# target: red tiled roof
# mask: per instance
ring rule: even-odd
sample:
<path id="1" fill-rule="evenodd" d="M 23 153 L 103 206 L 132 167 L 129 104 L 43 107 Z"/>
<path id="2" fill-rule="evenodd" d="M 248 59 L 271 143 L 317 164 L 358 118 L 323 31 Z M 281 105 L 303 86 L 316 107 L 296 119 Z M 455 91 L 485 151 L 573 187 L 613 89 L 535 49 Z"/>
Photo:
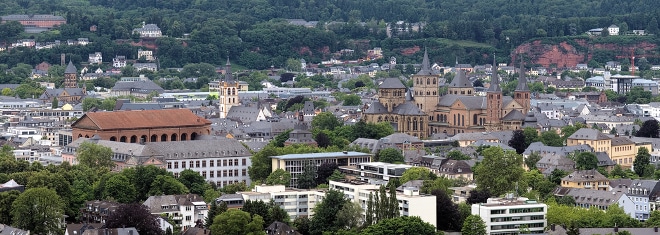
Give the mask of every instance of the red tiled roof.
<path id="1" fill-rule="evenodd" d="M 88 127 L 77 124 L 84 119 L 90 119 L 100 130 L 123 129 L 129 129 L 152 128 L 158 127 L 162 128 L 173 127 L 198 126 L 210 125 L 212 123 L 208 120 L 197 116 L 188 109 L 167 109 L 163 110 L 152 110 L 130 111 L 96 112 L 91 112 L 87 113 L 79 120 L 72 124 L 73 128 L 89 129 Z"/>

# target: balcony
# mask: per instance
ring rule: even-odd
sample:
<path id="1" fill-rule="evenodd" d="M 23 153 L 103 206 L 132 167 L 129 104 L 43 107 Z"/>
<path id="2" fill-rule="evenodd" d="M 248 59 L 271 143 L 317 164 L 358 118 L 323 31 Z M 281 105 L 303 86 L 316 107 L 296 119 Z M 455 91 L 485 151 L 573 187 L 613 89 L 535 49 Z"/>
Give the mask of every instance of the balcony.
<path id="1" fill-rule="evenodd" d="M 179 221 L 183 220 L 183 217 L 181 216 L 174 216 L 171 218 L 175 221 Z"/>

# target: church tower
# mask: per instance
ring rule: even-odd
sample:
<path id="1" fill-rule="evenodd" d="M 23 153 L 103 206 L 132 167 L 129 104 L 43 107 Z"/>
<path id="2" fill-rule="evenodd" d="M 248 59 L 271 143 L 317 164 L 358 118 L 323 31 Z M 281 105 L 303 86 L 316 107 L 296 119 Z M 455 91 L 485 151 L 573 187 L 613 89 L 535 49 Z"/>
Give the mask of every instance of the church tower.
<path id="1" fill-rule="evenodd" d="M 499 127 L 501 123 L 503 103 L 502 98 L 502 91 L 500 85 L 499 77 L 497 73 L 498 70 L 494 56 L 493 62 L 491 80 L 490 85 L 486 93 L 487 105 L 488 106 L 486 110 L 487 114 L 486 121 L 492 131 L 501 129 Z"/>
<path id="2" fill-rule="evenodd" d="M 237 106 L 240 104 L 238 95 L 239 85 L 238 81 L 234 80 L 231 70 L 231 65 L 228 57 L 227 60 L 224 79 L 219 82 L 219 94 L 218 98 L 219 100 L 219 104 L 220 118 L 225 118 L 232 106 Z"/>
<path id="3" fill-rule="evenodd" d="M 71 61 L 69 61 L 64 73 L 64 88 L 78 88 L 77 81 L 77 70 L 75 66 L 73 65 Z"/>
<path id="4" fill-rule="evenodd" d="M 416 74 L 412 76 L 413 81 L 414 93 L 414 101 L 418 108 L 428 115 L 432 118 L 432 113 L 435 109 L 438 103 L 438 86 L 439 76 L 433 74 L 431 68 L 430 63 L 426 49 L 425 50 L 421 70 Z"/>
<path id="5" fill-rule="evenodd" d="M 474 96 L 474 88 L 472 83 L 466 75 L 464 70 L 457 69 L 455 77 L 453 79 L 449 85 L 448 90 L 448 95 L 453 95 Z"/>
<path id="6" fill-rule="evenodd" d="M 522 59 L 521 58 L 520 65 L 520 72 L 518 82 L 518 84 L 514 92 L 514 99 L 517 103 L 521 105 L 523 109 L 522 111 L 525 115 L 528 113 L 531 107 L 530 101 L 531 97 L 530 91 L 528 86 L 526 77 L 525 73 L 525 69 L 523 65 Z"/>

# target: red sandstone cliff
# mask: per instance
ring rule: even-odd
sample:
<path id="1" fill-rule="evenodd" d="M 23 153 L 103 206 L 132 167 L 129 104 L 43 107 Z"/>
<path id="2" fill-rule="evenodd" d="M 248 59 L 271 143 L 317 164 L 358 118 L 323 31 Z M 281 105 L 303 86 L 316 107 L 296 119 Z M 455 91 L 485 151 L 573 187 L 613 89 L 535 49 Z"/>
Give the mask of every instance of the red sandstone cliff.
<path id="1" fill-rule="evenodd" d="M 517 55 L 522 54 L 531 59 L 533 63 L 538 64 L 544 67 L 571 68 L 581 63 L 587 63 L 592 58 L 594 50 L 601 50 L 612 51 L 617 55 L 629 55 L 632 49 L 641 49 L 645 51 L 656 49 L 658 45 L 643 41 L 633 44 L 621 45 L 613 43 L 592 43 L 587 39 L 575 39 L 570 43 L 567 41 L 563 41 L 558 44 L 548 44 L 538 40 L 522 44 L 515 49 L 511 56 L 512 61 L 516 61 Z M 580 49 L 572 45 L 579 45 Z M 610 58 L 615 61 L 618 58 Z"/>

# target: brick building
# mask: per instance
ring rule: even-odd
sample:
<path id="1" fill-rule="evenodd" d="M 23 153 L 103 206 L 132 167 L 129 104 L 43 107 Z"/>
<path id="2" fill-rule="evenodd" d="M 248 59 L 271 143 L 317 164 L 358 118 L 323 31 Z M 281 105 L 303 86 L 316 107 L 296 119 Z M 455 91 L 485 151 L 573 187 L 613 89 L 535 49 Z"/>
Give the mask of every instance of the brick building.
<path id="1" fill-rule="evenodd" d="M 202 135 L 209 135 L 211 122 L 203 118 L 199 117 L 187 109 L 166 109 L 164 110 L 122 111 L 106 112 L 88 112 L 78 120 L 72 124 L 73 134 L 74 140 L 82 137 L 89 138 L 97 134 L 103 140 L 117 141 L 128 143 L 151 142 L 182 141 L 193 140 Z"/>

